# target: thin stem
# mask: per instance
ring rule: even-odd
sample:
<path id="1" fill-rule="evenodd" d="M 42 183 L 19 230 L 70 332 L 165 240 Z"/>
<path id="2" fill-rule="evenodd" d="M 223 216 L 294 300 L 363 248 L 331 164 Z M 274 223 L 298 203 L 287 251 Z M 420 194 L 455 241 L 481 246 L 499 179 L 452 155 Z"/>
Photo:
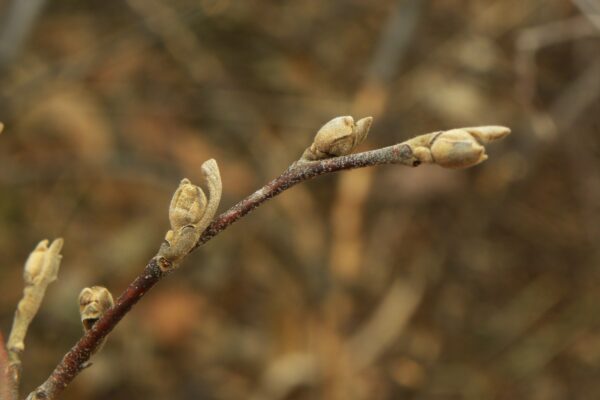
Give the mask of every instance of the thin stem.
<path id="1" fill-rule="evenodd" d="M 345 170 L 385 164 L 401 164 L 409 166 L 416 166 L 421 162 L 414 157 L 410 146 L 404 143 L 395 145 L 366 152 L 359 153 L 317 161 L 297 163 L 291 165 L 284 173 L 267 184 L 217 217 L 204 231 L 194 249 L 207 242 L 227 227 L 259 206 L 266 201 L 297 184 L 320 175 Z"/>
<path id="2" fill-rule="evenodd" d="M 53 399 L 62 392 L 67 385 L 85 368 L 91 355 L 118 323 L 129 311 L 164 275 L 159 266 L 159 260 L 155 258 L 148 263 L 144 269 L 118 298 L 114 307 L 108 310 L 94 325 L 71 349 L 63 358 L 47 380 L 33 392 L 29 394 L 28 399 Z"/>

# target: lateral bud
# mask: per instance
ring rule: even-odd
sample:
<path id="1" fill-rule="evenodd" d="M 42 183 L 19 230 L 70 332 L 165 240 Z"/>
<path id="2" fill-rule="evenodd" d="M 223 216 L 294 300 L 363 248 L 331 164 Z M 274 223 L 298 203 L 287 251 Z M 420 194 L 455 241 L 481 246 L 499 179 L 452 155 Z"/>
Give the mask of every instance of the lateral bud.
<path id="1" fill-rule="evenodd" d="M 359 120 L 355 123 L 352 116 L 340 116 L 329 121 L 320 128 L 316 135 L 310 147 L 306 149 L 300 161 L 312 161 L 345 155 L 349 154 L 360 144 L 365 140 L 373 120 L 373 117 L 366 117 Z"/>
<path id="2" fill-rule="evenodd" d="M 49 247 L 47 239 L 40 241 L 34 250 L 30 254 L 25 264 L 23 276 L 25 283 L 29 285 L 37 284 L 43 281 L 49 283 L 56 280 L 61 258 L 60 252 L 63 245 L 63 239 L 59 238 L 54 240 Z"/>
<path id="3" fill-rule="evenodd" d="M 181 181 L 171 200 L 169 211 L 169 217 L 172 230 L 177 231 L 183 227 L 196 224 L 201 218 L 206 208 L 207 200 L 205 195 L 201 188 L 193 184 L 186 177 Z"/>
<path id="4" fill-rule="evenodd" d="M 106 312 L 106 311 L 114 306 L 114 301 L 111 293 L 105 287 L 99 286 L 85 287 L 80 293 L 79 298 L 79 305 L 81 321 L 84 329 L 87 333 L 94 325 Z"/>
<path id="5" fill-rule="evenodd" d="M 79 304 L 80 316 L 83 328 L 86 333 L 93 328 L 96 323 L 108 310 L 114 306 L 114 302 L 113 297 L 109 290 L 101 286 L 85 287 L 80 293 L 79 298 Z M 105 336 L 92 354 L 99 352 L 105 344 L 106 338 Z"/>
<path id="6" fill-rule="evenodd" d="M 485 147 L 478 142 L 469 132 L 463 129 L 456 129 L 443 132 L 435 137 L 432 142 L 430 148 L 433 161 L 440 166 L 447 168 L 464 168 L 476 165 L 484 161 L 488 158 L 485 152 Z"/>
<path id="7" fill-rule="evenodd" d="M 222 183 L 217 162 L 212 158 L 203 163 L 201 168 L 208 190 L 209 195 L 208 199 L 201 188 L 193 184 L 187 179 L 183 179 L 172 198 L 169 213 L 171 228 L 165 235 L 165 240 L 159 250 L 158 255 L 169 260 L 170 269 L 175 268 L 180 260 L 192 250 L 203 232 L 212 220 L 218 208 L 222 192 Z"/>
<path id="8" fill-rule="evenodd" d="M 108 310 L 114 306 L 114 301 L 111 293 L 105 287 L 99 286 L 85 287 L 80 293 L 79 298 L 79 304 L 80 316 L 83 328 L 86 333 L 93 328 L 96 323 Z M 92 355 L 100 351 L 103 347 L 106 341 L 106 337 L 104 337 L 96 348 L 92 353 Z"/>

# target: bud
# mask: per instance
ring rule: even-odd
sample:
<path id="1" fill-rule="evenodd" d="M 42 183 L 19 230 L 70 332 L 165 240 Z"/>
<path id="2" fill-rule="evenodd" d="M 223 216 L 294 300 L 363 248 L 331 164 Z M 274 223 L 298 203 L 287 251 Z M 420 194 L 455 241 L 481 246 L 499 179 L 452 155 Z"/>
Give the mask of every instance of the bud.
<path id="1" fill-rule="evenodd" d="M 476 165 L 484 161 L 488 158 L 483 145 L 502 138 L 506 136 L 510 133 L 510 129 L 502 126 L 484 126 L 480 127 L 475 127 L 455 129 L 438 133 L 434 135 L 429 144 L 429 149 L 431 153 L 431 162 L 447 168 L 464 168 Z M 427 162 L 424 156 L 422 161 Z"/>
<path id="2" fill-rule="evenodd" d="M 432 158 L 437 165 L 448 168 L 466 168 L 477 164 L 487 159 L 485 152 L 485 148 L 468 132 L 462 129 L 456 129 L 448 131 L 442 132 L 433 139 L 430 147 Z"/>
<path id="3" fill-rule="evenodd" d="M 49 248 L 48 245 L 48 240 L 42 240 L 30 254 L 25 264 L 24 271 L 24 280 L 28 285 L 37 284 L 44 280 L 47 284 L 55 280 L 57 276 L 61 258 L 60 252 L 63 245 L 63 239 L 60 238 L 53 241 Z"/>
<path id="4" fill-rule="evenodd" d="M 48 240 L 46 239 L 39 242 L 35 249 L 31 252 L 25 264 L 24 269 L 24 281 L 28 284 L 33 284 L 36 279 L 40 276 L 43 268 L 45 255 L 48 248 Z"/>
<path id="5" fill-rule="evenodd" d="M 1 121 L 0 124 L 0 132 L 1 134 L 4 128 L 4 125 Z"/>
<path id="6" fill-rule="evenodd" d="M 208 188 L 209 199 L 199 187 L 194 185 L 187 179 L 182 180 L 172 199 L 169 214 L 172 228 L 165 234 L 165 240 L 159 249 L 158 256 L 165 258 L 169 261 L 169 269 L 175 268 L 180 260 L 184 257 L 193 249 L 202 233 L 211 222 L 218 208 L 222 192 L 222 184 L 218 164 L 213 158 L 203 163 L 201 169 Z"/>
<path id="7" fill-rule="evenodd" d="M 372 117 L 368 117 L 361 119 L 355 123 L 353 117 L 349 116 L 340 116 L 331 120 L 321 127 L 317 133 L 311 146 L 303 154 L 302 159 L 310 161 L 345 155 L 349 154 L 361 143 L 366 139 L 370 127 L 372 123 Z"/>
<path id="8" fill-rule="evenodd" d="M 81 321 L 85 331 L 89 331 L 94 325 L 106 312 L 106 311 L 114 306 L 114 301 L 112 295 L 106 288 L 99 286 L 93 286 L 82 290 L 79 296 L 79 305 Z"/>
<path id="9" fill-rule="evenodd" d="M 172 230 L 176 231 L 183 227 L 195 224 L 199 222 L 205 211 L 207 200 L 205 195 L 201 188 L 193 184 L 186 178 L 181 181 L 179 186 L 173 196 L 170 204 L 169 215 Z"/>

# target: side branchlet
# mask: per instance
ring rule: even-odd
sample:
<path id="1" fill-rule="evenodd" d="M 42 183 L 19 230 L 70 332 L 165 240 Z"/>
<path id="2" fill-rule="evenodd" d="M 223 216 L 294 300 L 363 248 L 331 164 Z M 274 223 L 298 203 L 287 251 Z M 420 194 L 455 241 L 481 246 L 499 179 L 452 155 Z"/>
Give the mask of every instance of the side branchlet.
<path id="1" fill-rule="evenodd" d="M 485 145 L 491 142 L 505 137 L 510 133 L 510 129 L 502 126 L 482 126 L 480 127 L 468 127 L 436 132 L 418 136 L 406 142 L 411 148 L 416 158 L 422 163 L 432 163 L 447 168 L 465 168 L 473 166 L 485 161 L 488 157 L 485 151 Z"/>
<path id="2" fill-rule="evenodd" d="M 213 158 L 203 163 L 202 171 L 209 193 L 208 199 L 200 187 L 193 184 L 187 178 L 183 179 L 174 194 L 169 209 L 169 217 L 171 228 L 165 235 L 165 240 L 157 256 L 167 259 L 169 263 L 159 263 L 159 265 L 168 265 L 171 269 L 176 267 L 179 261 L 192 250 L 204 230 L 211 222 L 218 208 L 222 191 L 222 184 L 218 165 Z"/>
<path id="3" fill-rule="evenodd" d="M 306 149 L 299 161 L 313 161 L 350 154 L 360 144 L 366 139 L 369 130 L 372 123 L 372 117 L 366 117 L 359 120 L 355 123 L 353 117 L 349 116 L 341 116 L 333 119 L 322 126 L 317 133 L 311 145 Z"/>
<path id="4" fill-rule="evenodd" d="M 16 393 L 20 378 L 21 363 L 20 356 L 25 347 L 24 341 L 30 324 L 38 311 L 45 294 L 48 285 L 57 279 L 60 263 L 62 256 L 60 252 L 63 245 L 63 238 L 55 239 L 48 247 L 48 240 L 42 240 L 30 254 L 25 264 L 23 275 L 25 286 L 22 299 L 18 303 L 12 327 L 7 343 L 7 350 L 9 359 L 10 377 Z"/>
<path id="5" fill-rule="evenodd" d="M 80 293 L 78 300 L 81 320 L 84 331 L 87 332 L 92 329 L 94 325 L 108 310 L 114 306 L 114 302 L 113 297 L 109 290 L 101 286 L 85 287 Z M 104 337 L 94 353 L 100 351 L 106 341 L 106 337 Z"/>

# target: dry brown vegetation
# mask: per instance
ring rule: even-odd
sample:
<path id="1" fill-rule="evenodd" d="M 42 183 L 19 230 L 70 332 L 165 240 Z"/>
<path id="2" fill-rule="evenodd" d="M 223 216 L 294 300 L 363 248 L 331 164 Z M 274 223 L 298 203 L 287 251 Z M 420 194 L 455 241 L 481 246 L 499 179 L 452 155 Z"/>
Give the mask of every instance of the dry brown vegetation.
<path id="1" fill-rule="evenodd" d="M 48 2 L 30 24 L 17 18 L 9 0 L 0 4 L 0 120 L 5 124 L 0 140 L 0 329 L 6 339 L 22 291 L 22 263 L 41 237 L 64 237 L 63 260 L 58 280 L 51 285 L 27 336 L 22 387 L 25 394 L 45 379 L 63 355 L 82 334 L 77 297 L 83 286 L 103 285 L 118 295 L 154 254 L 170 224 L 165 210 L 181 177 L 200 182 L 202 161 L 217 158 L 224 187 L 221 212 L 275 176 L 301 155 L 322 123 L 337 115 L 375 116 L 371 134 L 360 150 L 391 145 L 419 133 L 462 126 L 502 124 L 512 127 L 513 135 L 490 151 L 490 160 L 471 170 L 455 171 L 429 166 L 412 170 L 388 166 L 345 172 L 296 186 L 247 217 L 190 256 L 181 269 L 158 285 L 116 328 L 102 351 L 61 397 L 65 399 L 463 399 L 599 399 L 597 372 L 600 365 L 599 277 L 600 205 L 600 7 L 592 0 L 564 1 L 518 0 L 293 1 L 129 0 L 125 2 Z M 9 28 L 19 21 L 30 29 L 21 42 Z"/>

